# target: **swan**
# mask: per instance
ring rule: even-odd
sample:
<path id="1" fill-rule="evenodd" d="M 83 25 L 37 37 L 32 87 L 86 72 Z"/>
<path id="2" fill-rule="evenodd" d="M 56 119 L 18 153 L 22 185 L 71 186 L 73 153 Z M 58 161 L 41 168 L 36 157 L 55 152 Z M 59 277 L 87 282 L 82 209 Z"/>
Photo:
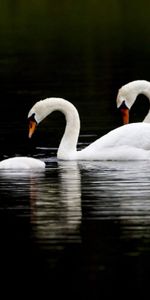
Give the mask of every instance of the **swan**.
<path id="1" fill-rule="evenodd" d="M 57 158 L 63 160 L 131 160 L 146 159 L 150 159 L 150 124 L 146 123 L 134 123 L 123 125 L 111 131 L 91 144 L 85 148 L 77 152 L 77 145 L 80 129 L 80 121 L 78 112 L 74 105 L 70 102 L 64 99 L 60 98 L 46 98 L 35 103 L 28 113 L 29 127 L 29 138 L 31 138 L 38 124 L 46 117 L 54 111 L 58 110 L 64 114 L 66 119 L 66 124 L 64 133 L 57 151 Z"/>
<path id="2" fill-rule="evenodd" d="M 32 170 L 41 170 L 45 169 L 45 163 L 42 161 L 41 160 L 29 157 L 11 157 L 13 158 L 8 158 L 1 161 L 0 162 L 0 169 L 11 169 Z"/>
<path id="3" fill-rule="evenodd" d="M 129 111 L 132 106 L 134 103 L 138 95 L 141 94 L 145 95 L 149 100 L 150 102 L 150 82 L 145 80 L 136 80 L 131 82 L 130 82 L 125 85 L 122 86 L 118 91 L 118 92 L 116 100 L 117 104 L 117 108 L 120 108 L 121 114 L 122 114 L 123 124 L 125 124 L 129 123 Z M 143 121 L 149 123 L 150 121 L 150 111 L 149 109 L 148 113 Z"/>

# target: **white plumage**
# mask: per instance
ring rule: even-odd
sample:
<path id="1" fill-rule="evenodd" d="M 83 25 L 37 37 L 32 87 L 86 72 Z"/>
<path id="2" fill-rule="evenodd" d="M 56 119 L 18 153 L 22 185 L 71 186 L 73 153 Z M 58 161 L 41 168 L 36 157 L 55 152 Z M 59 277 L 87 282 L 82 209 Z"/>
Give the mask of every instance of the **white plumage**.
<path id="1" fill-rule="evenodd" d="M 124 85 L 119 89 L 116 100 L 117 105 L 118 109 L 122 104 L 124 102 L 127 108 L 130 110 L 130 109 L 134 103 L 138 95 L 142 94 L 148 98 L 150 102 L 150 82 L 145 80 L 135 80 Z M 149 109 L 148 113 L 144 119 L 143 122 L 150 122 L 150 111 Z"/>
<path id="2" fill-rule="evenodd" d="M 61 111 L 65 116 L 66 120 L 66 124 L 65 131 L 58 149 L 57 155 L 58 159 L 67 160 L 127 160 L 150 159 L 150 124 L 146 123 L 134 123 L 125 125 L 111 131 L 109 133 L 98 139 L 83 150 L 77 151 L 77 144 L 80 128 L 80 121 L 78 113 L 76 109 L 73 104 L 68 101 L 61 98 L 47 98 L 47 99 L 39 101 L 33 106 L 29 112 L 28 117 L 30 119 L 35 120 L 37 124 L 41 122 L 45 117 L 54 111 L 57 110 Z M 31 137 L 33 132 L 31 124 L 30 126 L 29 137 Z"/>
<path id="3" fill-rule="evenodd" d="M 45 163 L 42 161 L 41 160 L 29 157 L 13 157 L 1 161 L 0 164 L 0 169 L 21 169 L 30 170 L 28 169 L 35 170 L 44 169 L 45 167 Z"/>

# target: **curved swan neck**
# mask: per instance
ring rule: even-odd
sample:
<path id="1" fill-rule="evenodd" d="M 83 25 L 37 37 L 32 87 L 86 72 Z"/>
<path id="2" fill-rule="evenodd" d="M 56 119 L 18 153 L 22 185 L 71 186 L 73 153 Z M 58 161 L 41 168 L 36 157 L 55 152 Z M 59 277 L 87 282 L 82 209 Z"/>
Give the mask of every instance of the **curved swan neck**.
<path id="1" fill-rule="evenodd" d="M 69 159 L 70 155 L 71 157 L 71 158 L 76 155 L 77 149 L 77 145 L 80 129 L 80 122 L 79 115 L 76 109 L 72 104 L 67 101 L 63 100 L 60 105 L 58 109 L 60 111 L 65 115 L 66 123 L 65 131 L 58 149 L 57 156 L 58 158 L 63 159 Z"/>
<path id="2" fill-rule="evenodd" d="M 146 96 L 149 100 L 150 102 L 150 82 L 143 80 L 140 80 L 133 82 L 133 89 L 135 84 L 135 87 L 136 97 L 140 94 L 142 94 Z"/>
<path id="3" fill-rule="evenodd" d="M 74 105 L 66 100 L 65 100 L 61 98 L 47 98 L 47 99 L 39 101 L 33 106 L 28 115 L 28 117 L 34 115 L 35 120 L 39 123 L 46 117 L 54 111 L 59 111 L 63 113 L 65 115 L 66 123 L 65 131 L 60 144 L 59 149 L 58 147 L 57 157 L 61 159 L 69 159 L 69 155 L 71 157 L 77 153 L 76 149 L 80 128 L 80 121 L 78 113 Z"/>

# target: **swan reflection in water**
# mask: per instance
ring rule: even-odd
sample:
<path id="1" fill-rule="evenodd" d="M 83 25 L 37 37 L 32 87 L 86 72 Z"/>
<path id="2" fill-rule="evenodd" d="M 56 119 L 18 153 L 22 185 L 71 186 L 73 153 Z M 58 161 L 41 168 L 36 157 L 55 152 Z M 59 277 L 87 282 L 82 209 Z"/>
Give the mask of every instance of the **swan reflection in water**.
<path id="1" fill-rule="evenodd" d="M 128 221 L 129 219 L 133 221 L 143 215 L 147 215 L 148 212 L 150 212 L 150 204 L 149 200 L 150 192 L 150 185 L 149 187 L 150 177 L 149 169 L 150 163 L 147 161 L 128 161 L 120 162 L 114 161 L 109 162 L 89 162 L 88 164 L 85 162 L 80 163 L 80 168 L 84 169 L 84 173 L 82 185 L 82 196 L 87 195 L 89 190 L 89 197 L 93 197 L 95 204 L 91 202 L 91 208 L 93 208 L 93 215 L 95 213 L 95 217 L 98 216 L 104 218 L 117 219 L 117 218 Z"/>
<path id="2" fill-rule="evenodd" d="M 84 219 L 117 222 L 123 233 L 128 234 L 128 238 L 136 237 L 142 234 L 150 223 L 149 219 L 150 213 L 150 189 L 149 184 L 150 180 L 149 167 L 150 163 L 146 161 L 132 161 L 119 162 L 115 161 L 104 162 L 78 161 L 58 161 L 55 169 L 51 169 L 53 179 L 49 182 L 49 176 L 40 192 L 39 200 L 34 202 L 36 206 L 33 211 L 36 211 L 35 219 L 38 225 L 37 229 L 41 234 L 49 236 L 56 238 L 62 234 L 62 239 L 65 238 L 65 233 L 67 233 L 70 240 L 75 237 L 82 240 L 80 230 Z M 54 180 L 54 176 L 58 176 L 58 180 Z"/>
<path id="3" fill-rule="evenodd" d="M 0 203 L 0 217 L 1 253 L 0 257 L 1 267 L 1 271 L 3 274 L 3 285 L 8 284 L 12 285 L 14 281 L 13 289 L 19 285 L 27 291 L 33 289 L 34 283 L 36 286 L 34 293 L 41 290 L 43 295 L 49 293 L 49 285 L 53 286 L 52 282 L 54 276 L 52 274 L 64 249 L 68 243 L 79 245 L 80 241 L 81 205 L 81 200 L 80 173 L 77 164 L 73 162 L 63 164 L 63 162 L 55 163 L 48 163 L 48 167 L 44 172 L 40 172 L 4 170 L 0 172 L 0 190 L 1 194 Z M 27 274 L 26 279 L 24 274 Z"/>
<path id="4" fill-rule="evenodd" d="M 63 161 L 53 162 L 49 161 L 45 172 L 39 172 L 18 171 L 4 171 L 0 173 L 1 189 L 1 194 L 9 199 L 8 211 L 12 204 L 20 207 L 18 213 L 22 213 L 24 206 L 28 207 L 26 212 L 30 219 L 35 235 L 40 238 L 47 239 L 64 239 L 68 233 L 74 239 L 76 230 L 80 227 L 82 217 L 93 219 L 118 220 L 123 224 L 143 224 L 149 223 L 150 207 L 150 192 L 149 183 L 150 179 L 149 168 L 149 162 L 145 161 L 113 162 L 102 162 L 84 161 L 80 162 L 72 161 Z M 4 205 L 4 201 L 1 200 L 1 205 Z M 78 231 L 76 238 L 80 235 Z M 9 200 L 14 199 L 15 203 Z M 29 207 L 27 204 L 29 200 Z"/>
<path id="5" fill-rule="evenodd" d="M 149 184 L 150 178 L 148 161 L 128 162 L 93 162 L 89 161 L 83 162 L 52 162 L 49 159 L 45 173 L 12 173 L 3 172 L 0 176 L 2 197 L 0 203 L 8 209 L 3 212 L 10 211 L 7 219 L 1 219 L 1 225 L 8 224 L 9 232 L 11 229 L 12 238 L 7 234 L 10 239 L 11 252 L 15 240 L 16 232 L 18 232 L 18 239 L 23 236 L 24 240 L 23 247 L 27 248 L 27 235 L 37 242 L 32 259 L 31 266 L 35 258 L 37 266 L 36 271 L 39 267 L 39 260 L 35 254 L 38 244 L 42 250 L 42 263 L 45 259 L 49 268 L 48 287 L 54 283 L 54 290 L 59 285 L 66 295 L 66 284 L 73 288 L 76 281 L 76 297 L 82 286 L 83 296 L 102 295 L 110 296 L 110 291 L 118 292 L 118 284 L 123 289 L 125 283 L 133 291 L 133 284 L 140 282 L 146 287 L 146 270 L 149 266 L 146 256 L 150 249 L 150 235 L 149 231 L 150 221 L 150 189 Z M 17 216 L 20 215 L 20 221 L 17 220 L 16 226 L 10 229 L 11 223 L 10 216 L 14 214 L 14 207 Z M 35 279 L 41 282 L 38 269 Z M 15 250 L 17 253 L 17 260 L 21 252 L 19 247 Z M 27 232 L 28 223 L 32 225 Z M 48 276 L 44 275 L 44 282 Z M 132 272 L 129 271 L 132 263 Z M 22 219 L 26 220 L 23 225 Z M 1 227 L 5 231 L 5 226 Z M 111 287 L 109 291 L 107 285 Z"/>
<path id="6" fill-rule="evenodd" d="M 50 239 L 55 241 L 55 243 L 62 241 L 68 236 L 69 242 L 72 239 L 79 239 L 79 233 L 78 231 L 80 227 L 81 217 L 81 189 L 80 172 L 78 166 L 76 162 L 62 162 L 57 162 L 57 167 L 53 169 L 48 169 L 45 175 L 44 184 L 40 187 L 40 191 L 38 193 L 38 197 L 36 198 L 37 191 L 37 187 L 35 185 L 31 190 L 32 200 L 34 204 L 34 210 L 33 208 L 34 215 L 33 222 L 36 226 L 37 235 L 44 239 Z M 33 197 L 35 200 L 33 201 Z"/>
<path id="7" fill-rule="evenodd" d="M 1 193 L 5 194 L 5 197 L 14 199 L 16 207 L 19 207 L 18 213 L 23 214 L 23 210 L 26 209 L 26 214 L 30 219 L 34 234 L 38 238 L 41 243 L 47 240 L 54 240 L 56 244 L 61 238 L 62 242 L 69 234 L 69 239 L 78 239 L 78 230 L 81 220 L 81 189 L 80 172 L 76 162 L 63 162 L 63 161 L 47 168 L 46 172 L 11 170 L 5 170 L 1 171 L 0 178 L 2 188 L 1 189 Z M 15 205 L 10 200 L 9 202 L 8 210 L 12 208 L 11 205 Z"/>

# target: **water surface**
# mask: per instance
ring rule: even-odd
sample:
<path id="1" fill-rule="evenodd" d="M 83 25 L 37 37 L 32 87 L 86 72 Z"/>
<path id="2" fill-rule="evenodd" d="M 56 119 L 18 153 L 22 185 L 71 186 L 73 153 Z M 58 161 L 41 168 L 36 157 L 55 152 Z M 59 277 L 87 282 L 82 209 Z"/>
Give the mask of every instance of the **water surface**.
<path id="1" fill-rule="evenodd" d="M 12 284 L 13 290 L 17 293 L 18 285 L 27 291 L 30 289 L 36 293 L 48 293 L 49 296 L 54 295 L 59 297 L 63 295 L 68 299 L 77 297 L 79 293 L 84 297 L 98 299 L 102 296 L 104 299 L 113 295 L 119 295 L 121 289 L 125 289 L 124 294 L 143 294 L 147 290 L 149 261 L 150 239 L 150 208 L 149 167 L 147 162 L 58 162 L 54 159 L 47 160 L 47 167 L 45 172 L 13 172 L 8 171 L 2 172 L 0 176 L 1 196 L 0 204 L 1 220 L 1 258 L 3 278 L 3 282 L 6 286 Z"/>

